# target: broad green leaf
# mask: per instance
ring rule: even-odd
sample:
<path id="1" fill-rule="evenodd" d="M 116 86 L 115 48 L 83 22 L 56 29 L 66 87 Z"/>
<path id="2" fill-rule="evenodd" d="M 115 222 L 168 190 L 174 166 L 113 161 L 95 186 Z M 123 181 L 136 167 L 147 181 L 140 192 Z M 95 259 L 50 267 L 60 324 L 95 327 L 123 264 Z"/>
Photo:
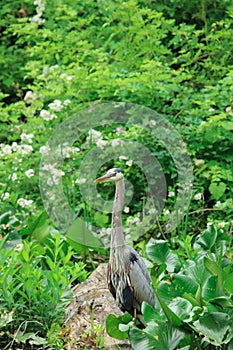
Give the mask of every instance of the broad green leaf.
<path id="1" fill-rule="evenodd" d="M 157 340 L 151 335 L 141 330 L 136 328 L 132 328 L 129 333 L 130 340 L 133 350 L 168 350 L 170 349 L 163 346 L 165 345 L 159 345 Z"/>
<path id="2" fill-rule="evenodd" d="M 214 298 L 208 301 L 210 301 L 210 302 L 220 306 L 220 307 L 225 308 L 233 308 L 233 303 L 230 297 L 224 296 L 221 296 Z"/>
<path id="3" fill-rule="evenodd" d="M 222 123 L 222 127 L 226 130 L 233 130 L 233 122 L 231 121 L 225 121 L 223 122 Z"/>
<path id="4" fill-rule="evenodd" d="M 209 190 L 215 200 L 219 200 L 223 195 L 225 192 L 226 188 L 226 184 L 222 182 L 212 182 L 209 187 Z"/>
<path id="5" fill-rule="evenodd" d="M 202 287 L 206 282 L 207 278 L 211 275 L 210 274 L 206 269 L 203 262 L 203 257 L 202 257 L 196 261 L 189 261 L 189 266 L 187 267 L 185 271 L 185 275 L 189 276 L 192 280 Z"/>
<path id="6" fill-rule="evenodd" d="M 187 321 L 191 320 L 193 314 L 192 309 L 193 307 L 191 303 L 187 300 L 183 298 L 179 297 L 177 297 L 169 304 L 169 308 L 183 321 Z"/>
<path id="7" fill-rule="evenodd" d="M 181 265 L 178 257 L 176 254 L 169 252 L 168 254 L 165 262 L 167 266 L 167 271 L 171 273 L 175 271 L 175 270 L 177 271 Z"/>
<path id="8" fill-rule="evenodd" d="M 224 287 L 227 291 L 228 292 L 231 294 L 233 294 L 233 273 L 230 273 L 226 278 L 225 280 Z"/>
<path id="9" fill-rule="evenodd" d="M 124 339 L 128 338 L 128 330 L 126 331 L 122 331 L 119 329 L 119 325 L 122 324 L 128 324 L 131 320 L 132 322 L 132 316 L 127 313 L 124 314 L 124 315 L 117 317 L 116 316 L 112 314 L 108 315 L 107 319 L 106 320 L 106 330 L 109 336 L 110 336 L 117 339 Z"/>
<path id="10" fill-rule="evenodd" d="M 206 282 L 202 288 L 202 297 L 206 300 L 210 300 L 218 296 L 219 295 L 218 280 L 217 276 L 213 276 L 213 275 L 207 278 Z"/>
<path id="11" fill-rule="evenodd" d="M 148 243 L 146 247 L 146 251 L 149 258 L 153 260 L 155 262 L 159 264 L 161 264 L 166 263 L 167 256 L 169 253 L 169 249 L 166 241 L 161 240 L 157 240 L 151 239 Z"/>
<path id="12" fill-rule="evenodd" d="M 171 350 L 176 349 L 180 342 L 184 337 L 185 333 L 167 323 L 162 323 L 157 329 L 157 335 L 152 336 L 152 335 L 147 333 L 146 331 L 140 330 L 136 328 L 132 328 L 130 331 L 130 339 L 132 347 L 135 350 Z"/>
<path id="13" fill-rule="evenodd" d="M 204 264 L 207 270 L 211 272 L 213 275 L 217 275 L 218 279 L 218 286 L 219 290 L 223 290 L 223 272 L 222 268 L 218 266 L 217 262 L 206 257 L 204 257 Z"/>
<path id="14" fill-rule="evenodd" d="M 33 221 L 27 226 L 29 227 L 23 228 L 20 232 L 21 236 L 33 236 L 36 240 L 41 241 L 43 241 L 49 234 L 50 230 L 48 222 L 48 216 L 46 212 L 41 212 L 37 217 L 33 218 Z"/>
<path id="15" fill-rule="evenodd" d="M 156 308 L 153 308 L 152 306 L 145 302 L 143 302 L 142 305 L 142 311 L 143 317 L 144 319 L 147 324 L 150 322 L 165 322 L 166 320 L 166 319 L 163 313 L 161 316 L 160 310 L 161 312 L 161 307 L 160 309 L 159 305 L 156 305 Z M 158 303 L 159 302 L 155 303 L 158 304 Z"/>
<path id="16" fill-rule="evenodd" d="M 80 218 L 77 218 L 73 224 L 70 227 L 67 232 L 66 237 L 74 241 L 87 247 L 94 247 L 98 248 L 102 247 L 102 244 L 100 240 L 95 236 L 93 232 L 92 232 L 88 229 L 84 219 Z"/>
<path id="17" fill-rule="evenodd" d="M 166 303 L 163 300 L 160 295 L 159 291 L 157 289 L 156 294 L 157 298 L 168 320 L 172 325 L 177 327 L 181 326 L 182 322 L 181 318 L 180 318 L 172 311 L 170 307 L 168 307 Z"/>
<path id="18" fill-rule="evenodd" d="M 204 230 L 200 236 L 199 235 L 195 241 L 195 243 L 196 243 L 207 249 L 207 250 L 212 248 L 216 242 L 217 236 L 217 230 L 215 226 L 213 225 L 211 225 L 208 229 Z"/>
<path id="19" fill-rule="evenodd" d="M 230 318 L 228 314 L 219 312 L 213 312 L 213 313 L 205 315 L 201 317 L 196 321 L 193 323 L 193 327 L 198 333 L 203 335 L 208 338 L 209 342 L 210 342 L 215 345 L 220 346 L 225 335 L 228 330 L 230 330 Z"/>
<path id="20" fill-rule="evenodd" d="M 167 242 L 162 240 L 157 240 L 151 239 L 147 245 L 146 247 L 146 251 L 149 258 L 150 258 L 155 262 L 161 265 L 162 264 L 166 264 L 166 268 L 168 272 L 174 272 L 176 268 L 180 267 L 180 262 L 178 256 L 170 251 Z"/>
<path id="21" fill-rule="evenodd" d="M 97 225 L 101 227 L 107 224 L 109 220 L 108 216 L 107 215 L 100 212 L 96 212 L 94 216 L 94 219 Z"/>
<path id="22" fill-rule="evenodd" d="M 180 297 L 182 295 L 184 294 L 182 293 L 192 293 L 194 296 L 198 288 L 198 283 L 193 279 L 187 275 L 182 273 L 175 274 L 173 277 L 172 283 L 174 283 L 176 288 L 179 292 Z"/>

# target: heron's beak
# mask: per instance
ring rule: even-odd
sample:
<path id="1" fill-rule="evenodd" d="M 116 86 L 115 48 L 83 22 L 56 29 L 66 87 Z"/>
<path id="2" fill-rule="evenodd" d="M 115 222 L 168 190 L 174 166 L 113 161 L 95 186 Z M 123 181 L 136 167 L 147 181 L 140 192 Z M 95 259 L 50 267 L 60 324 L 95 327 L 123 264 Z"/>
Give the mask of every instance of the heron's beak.
<path id="1" fill-rule="evenodd" d="M 111 177 L 107 174 L 104 175 L 96 179 L 95 182 L 99 183 L 102 182 L 108 181 L 110 178 Z"/>

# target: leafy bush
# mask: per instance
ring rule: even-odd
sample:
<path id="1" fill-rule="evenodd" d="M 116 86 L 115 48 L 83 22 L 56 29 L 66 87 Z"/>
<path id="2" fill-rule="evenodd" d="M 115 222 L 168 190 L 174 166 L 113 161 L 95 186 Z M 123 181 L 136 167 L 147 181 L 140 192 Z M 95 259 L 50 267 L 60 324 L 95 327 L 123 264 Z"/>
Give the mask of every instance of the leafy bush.
<path id="1" fill-rule="evenodd" d="M 10 276 L 8 293 L 4 282 L 3 328 L 13 334 L 13 323 L 19 328 L 23 321 L 19 312 L 24 312 L 26 322 L 19 330 L 24 331 L 21 339 L 40 342 L 34 336 L 46 337 L 42 329 L 52 333 L 49 323 L 58 307 L 63 304 L 62 298 L 75 273 L 68 262 L 62 267 L 65 257 L 59 253 L 57 259 L 48 248 L 56 244 L 56 237 L 51 241 L 46 241 L 50 229 L 47 218 L 39 216 L 43 208 L 39 185 L 39 165 L 42 155 L 46 153 L 46 143 L 57 126 L 67 118 L 95 104 L 105 101 L 116 101 L 134 103 L 148 107 L 164 115 L 177 130 L 186 144 L 193 162 L 194 174 L 194 192 L 182 222 L 171 234 L 164 235 L 177 195 L 177 172 L 174 162 L 165 145 L 136 125 L 127 125 L 124 129 L 120 123 L 111 127 L 100 127 L 93 131 L 99 135 L 100 144 L 93 144 L 90 135 L 86 133 L 70 149 L 64 143 L 65 158 L 62 170 L 54 175 L 56 180 L 62 180 L 65 195 L 74 215 L 79 217 L 69 230 L 67 241 L 89 265 L 90 270 L 96 266 L 99 255 L 107 255 L 100 249 L 96 249 L 94 259 L 87 248 L 76 242 L 76 233 L 83 233 L 83 227 L 77 223 L 80 217 L 91 225 L 96 224 L 101 227 L 104 236 L 110 223 L 110 214 L 97 212 L 84 203 L 78 187 L 84 180 L 78 170 L 82 161 L 93 146 L 104 150 L 104 141 L 112 142 L 115 138 L 141 142 L 160 161 L 167 183 L 168 194 L 163 212 L 146 236 L 139 236 L 142 209 L 146 195 L 146 181 L 143 173 L 131 158 L 122 158 L 109 162 L 105 167 L 115 165 L 124 169 L 126 180 L 135 184 L 134 195 L 122 219 L 127 228 L 126 238 L 144 252 L 147 239 L 154 237 L 170 242 L 158 244 L 167 260 L 163 261 L 157 248 L 152 246 L 153 258 L 160 266 L 156 273 L 163 282 L 165 278 L 176 287 L 175 274 L 184 277 L 184 269 L 201 265 L 208 283 L 217 288 L 219 295 L 211 294 L 216 302 L 210 302 L 208 295 L 194 286 L 187 301 L 179 289 L 175 295 L 177 306 L 158 288 L 162 300 L 167 298 L 167 315 L 187 328 L 188 335 L 167 324 L 165 314 L 160 319 L 169 334 L 175 334 L 177 345 L 180 338 L 186 348 L 192 327 L 195 335 L 199 332 L 194 315 L 211 323 L 216 315 L 225 318 L 215 298 L 222 298 L 224 303 L 231 303 L 228 278 L 232 273 L 216 252 L 211 250 L 207 259 L 193 246 L 193 242 L 207 226 L 214 222 L 222 241 L 227 243 L 232 231 L 232 88 L 232 9 L 230 0 L 176 1 L 171 0 L 151 1 L 70 1 L 17 1 L 6 0 L 2 6 L 0 61 L 1 86 L 0 99 L 1 126 L 0 131 L 0 191 L 1 207 L 0 224 L 1 234 L 11 250 L 2 251 L 1 259 L 8 261 L 8 265 L 2 263 L 1 274 Z M 39 288 L 26 290 L 22 281 L 25 276 L 31 282 L 35 275 Z M 226 332 L 213 341 L 212 334 L 202 334 L 216 344 L 227 340 L 228 323 L 224 321 L 226 325 Z M 113 187 L 106 184 L 100 191 L 106 201 L 113 196 Z M 181 310 L 180 304 L 194 312 L 189 320 L 178 314 Z M 39 306 L 36 318 L 33 323 L 29 303 Z M 151 321 L 152 334 L 161 339 L 160 328 Z M 13 245 L 24 242 L 25 252 L 16 252 Z M 46 291 L 53 293 L 53 282 L 61 291 L 52 298 L 51 294 L 47 297 Z M 132 329 L 132 334 L 145 341 L 144 333 Z M 209 304 L 216 306 L 213 319 Z M 63 242 L 61 252 L 68 249 L 67 243 Z M 168 271 L 174 273 L 174 280 L 169 280 Z M 45 239 L 45 244 L 30 241 L 32 236 L 41 243 Z M 32 325 L 36 323 L 39 328 L 39 336 Z M 210 231 L 206 235 L 214 238 L 216 234 Z M 58 265 L 63 269 L 65 280 L 61 275 Z M 198 344 L 202 341 L 194 335 L 194 341 Z M 45 315 L 44 302 L 50 311 Z M 193 303 L 196 299 L 198 304 L 195 312 Z M 145 335 L 152 336 L 148 327 Z M 221 237 L 221 228 L 227 233 Z M 179 311 L 173 317 L 175 306 Z M 30 329 L 34 335 L 27 338 Z M 149 309 L 145 305 L 145 318 Z M 224 286 L 218 284 L 222 277 Z M 226 314 L 231 317 L 227 306 Z M 55 276 L 50 268 L 55 268 Z"/>
<path id="2" fill-rule="evenodd" d="M 61 334 L 59 337 L 60 327 L 66 305 L 70 302 L 72 295 L 71 286 L 74 281 L 81 281 L 85 279 L 87 274 L 82 263 L 75 263 L 71 260 L 73 255 L 73 251 L 64 240 L 61 235 L 56 234 L 54 237 L 50 237 L 42 244 L 36 241 L 32 241 L 24 240 L 22 244 L 16 245 L 14 249 L 8 249 L 4 246 L 8 236 L 1 240 L 0 253 L 0 282 L 1 286 L 0 297 L 1 323 L 1 343 L 2 347 L 8 346 L 12 347 L 14 344 L 47 345 L 53 346 L 60 349 L 62 345 L 62 339 Z M 49 337 L 49 333 L 57 328 L 57 338 L 54 344 Z"/>

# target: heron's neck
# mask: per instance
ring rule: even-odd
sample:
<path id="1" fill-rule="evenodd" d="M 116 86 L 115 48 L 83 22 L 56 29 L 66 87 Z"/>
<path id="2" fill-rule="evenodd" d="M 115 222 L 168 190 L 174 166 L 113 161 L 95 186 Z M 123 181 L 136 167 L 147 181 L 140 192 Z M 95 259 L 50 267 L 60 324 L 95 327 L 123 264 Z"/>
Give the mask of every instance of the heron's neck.
<path id="1" fill-rule="evenodd" d="M 116 182 L 116 189 L 113 207 L 112 218 L 112 227 L 111 244 L 111 248 L 115 248 L 123 246 L 125 244 L 122 227 L 122 212 L 124 204 L 124 194 L 125 190 L 124 179 L 122 179 Z"/>

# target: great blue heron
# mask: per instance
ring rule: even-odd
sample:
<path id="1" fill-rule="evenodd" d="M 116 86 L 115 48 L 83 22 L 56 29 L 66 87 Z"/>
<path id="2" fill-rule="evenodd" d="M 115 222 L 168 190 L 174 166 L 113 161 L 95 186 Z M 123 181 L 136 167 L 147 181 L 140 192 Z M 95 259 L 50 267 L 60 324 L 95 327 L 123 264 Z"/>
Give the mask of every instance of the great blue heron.
<path id="1" fill-rule="evenodd" d="M 135 322 L 137 317 L 143 325 L 144 323 L 141 315 L 141 305 L 143 301 L 145 301 L 154 307 L 155 303 L 155 296 L 151 284 L 151 278 L 144 262 L 136 251 L 125 243 L 122 227 L 122 212 L 124 204 L 124 197 L 125 187 L 123 174 L 119 168 L 115 168 L 108 170 L 106 174 L 96 179 L 95 182 L 100 183 L 100 182 L 111 181 L 115 182 L 116 186 L 115 196 L 112 215 L 112 230 L 110 248 L 110 257 L 107 272 L 107 280 L 109 289 L 121 310 L 129 312 L 134 318 Z"/>

